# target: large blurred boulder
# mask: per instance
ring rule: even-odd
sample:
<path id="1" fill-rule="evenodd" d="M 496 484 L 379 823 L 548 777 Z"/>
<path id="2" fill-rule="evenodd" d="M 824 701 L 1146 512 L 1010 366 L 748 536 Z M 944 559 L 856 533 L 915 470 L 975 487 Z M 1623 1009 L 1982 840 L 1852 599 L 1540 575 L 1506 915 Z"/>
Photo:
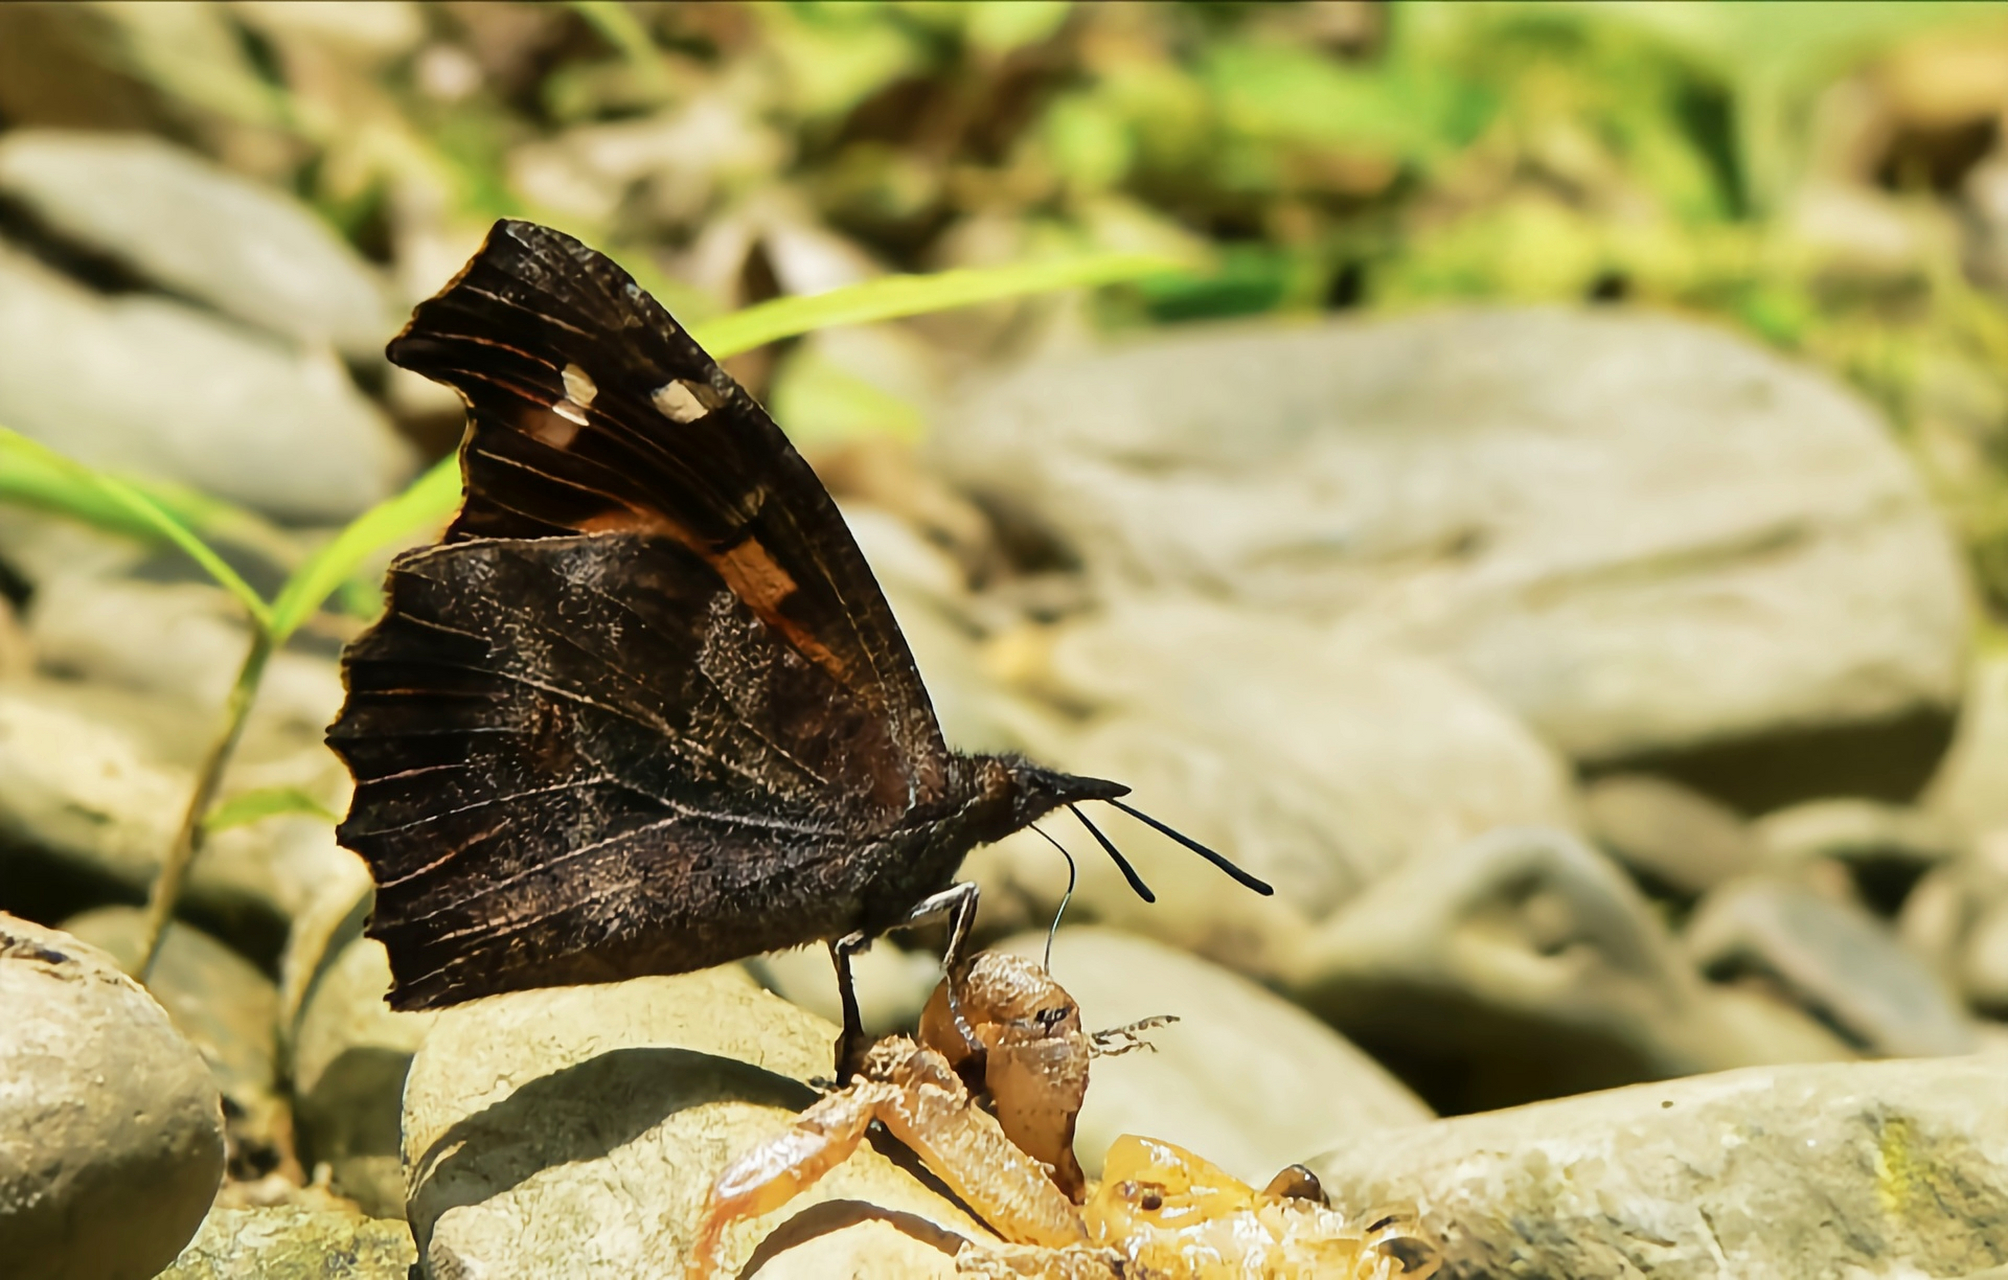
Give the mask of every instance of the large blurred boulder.
<path id="1" fill-rule="evenodd" d="M 62 933 L 0 914 L 0 1197 L 0 1272 L 40 1280 L 138 1280 L 167 1265 L 197 1230 L 224 1174 L 225 1146 L 219 1093 L 202 1058 L 175 1029 L 167 1014 L 103 952 Z"/>
<path id="2" fill-rule="evenodd" d="M 101 902 L 142 900 L 174 835 L 193 786 L 195 762 L 217 728 L 221 708 L 199 713 L 177 698 L 63 681 L 24 678 L 0 683 L 0 907 L 60 916 Z M 317 817 L 285 815 L 212 833 L 190 871 L 184 907 L 244 953 L 260 960 L 277 956 L 290 917 L 304 905 L 322 879 L 351 857 L 336 846 L 330 825 Z M 282 733 L 258 740 L 248 735 L 225 780 L 225 797 L 257 785 L 307 785 L 338 766 L 318 744 L 302 744 Z"/>
<path id="3" fill-rule="evenodd" d="M 1650 905 L 1618 867 L 1566 831 L 1506 827 L 1435 857 L 1417 859 L 1379 882 L 1316 930 L 1284 984 L 1294 996 L 1396 1070 L 1442 1111 L 1468 1111 L 1647 1080 L 1763 1063 L 1845 1060 L 1851 1051 L 1806 1014 L 1780 1001 L 1704 982 Z"/>
<path id="4" fill-rule="evenodd" d="M 149 582 L 137 578 L 86 573 L 63 573 L 37 581 L 26 612 L 28 634 L 47 673 L 179 697 L 212 718 L 225 704 L 252 638 L 243 607 L 225 590 L 203 582 Z M 284 725 L 316 743 L 342 704 L 340 669 L 332 657 L 287 650 L 272 655 L 261 680 L 252 718 L 259 726 Z"/>
<path id="5" fill-rule="evenodd" d="M 1684 898 L 1693 897 L 1749 868 L 1759 855 L 1759 847 L 1742 819 L 1724 806 L 1674 781 L 1645 774 L 1616 774 L 1598 780 L 1584 790 L 1584 809 L 1589 830 L 1596 842 L 1648 886 Z"/>
<path id="6" fill-rule="evenodd" d="M 395 323 L 381 283 L 370 266 L 320 218 L 291 196 L 231 172 L 182 147 L 145 134 L 20 130 L 0 140 L 0 195 L 31 212 L 48 234 L 111 259 L 145 280 L 275 334 L 375 357 Z"/>
<path id="7" fill-rule="evenodd" d="M 1925 797 L 1926 806 L 1969 838 L 1978 838 L 1995 829 L 2008 828 L 2008 653 L 1990 645 L 1978 658 L 1961 712 L 1954 742 Z"/>
<path id="8" fill-rule="evenodd" d="M 0 422 L 85 462 L 122 472 L 173 481 L 278 518 L 307 522 L 343 522 L 396 490 L 414 471 L 417 455 L 362 393 L 331 349 L 304 348 L 174 300 L 143 294 L 103 295 L 0 243 L 0 350 Z"/>
<path id="9" fill-rule="evenodd" d="M 1974 1052 L 1981 1046 L 1955 990 L 1924 961 L 1904 948 L 1894 933 L 1857 901 L 1836 899 L 1780 877 L 1758 875 L 1740 878 L 1718 887 L 1700 901 L 1682 938 L 1689 955 L 1700 969 L 1717 978 L 1755 978 L 1769 988 L 1780 989 L 1864 1051 L 1881 1056 L 1939 1056 Z"/>
<path id="10" fill-rule="evenodd" d="M 1872 412 L 1829 380 L 1716 329 L 1645 313 L 1515 310 L 1440 313 L 1384 321 L 1210 331 L 1156 339 L 1123 351 L 1030 366 L 962 400 L 968 410 L 941 425 L 939 457 L 960 482 L 1002 509 L 1057 533 L 1098 580 L 1177 590 L 1295 613 L 1448 659 L 1584 764 L 1657 761 L 1752 809 L 1808 792 L 1910 793 L 1936 759 L 1960 688 L 1968 596 L 1956 548 L 1919 482 Z"/>
<path id="11" fill-rule="evenodd" d="M 1081 875 L 1077 898 L 1101 921 L 1193 950 L 1250 975 L 1271 977 L 1294 970 L 1303 937 L 1380 877 L 1500 825 L 1528 823 L 1568 826 L 1574 822 L 1574 786 L 1563 761 L 1485 693 L 1440 662 L 1325 633 L 1303 620 L 1227 610 L 1186 599 L 1133 599 L 1064 624 L 1001 638 L 998 650 L 1027 698 L 1016 729 L 1033 756 L 1083 774 L 1124 781 L 1136 806 L 1229 856 L 1278 890 L 1266 899 L 1233 884 L 1218 870 L 1138 821 L 1095 805 L 1094 816 L 1157 893 L 1156 904 L 1140 902 L 1092 840 L 1065 813 L 1041 824 L 1071 849 Z M 1066 865 L 1037 833 L 1024 832 L 973 854 L 966 873 L 983 885 L 991 918 L 1043 924 L 1066 886 Z M 1034 716 L 1031 694 L 1072 714 Z"/>
<path id="12" fill-rule="evenodd" d="M 2008 1059 L 1971 1057 L 1897 1062 L 1756 1068 L 1647 1085 L 1385 1132 L 1310 1162 L 1337 1204 L 1406 1201 L 1421 1207 L 1424 1228 L 1446 1251 L 1445 1280 L 1506 1276 L 1690 1278 L 1724 1276 L 1993 1276 L 2008 1253 L 2008 1108 Z"/>

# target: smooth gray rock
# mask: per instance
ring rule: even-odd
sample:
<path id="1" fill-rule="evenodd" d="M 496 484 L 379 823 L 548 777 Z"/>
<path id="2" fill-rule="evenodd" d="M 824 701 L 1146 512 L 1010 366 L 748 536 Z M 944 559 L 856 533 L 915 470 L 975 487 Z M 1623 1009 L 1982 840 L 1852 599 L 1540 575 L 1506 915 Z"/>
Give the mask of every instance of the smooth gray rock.
<path id="1" fill-rule="evenodd" d="M 1471 1110 L 1652 1079 L 1761 1063 L 1835 1060 L 1852 1056 L 1846 1046 L 1797 1009 L 1752 994 L 1712 987 L 1702 981 L 1654 910 L 1619 868 L 1569 833 L 1535 828 L 1497 830 L 1445 854 L 1415 861 L 1384 879 L 1319 928 L 1283 985 L 1294 997 L 1390 1066 L 1441 1110 Z"/>
<path id="2" fill-rule="evenodd" d="M 405 1187 L 400 1161 L 399 1128 L 403 1088 L 412 1056 L 434 1019 L 431 1013 L 394 1011 L 384 1000 L 392 982 L 383 946 L 363 935 L 373 898 L 373 885 L 362 861 L 350 854 L 295 919 L 281 963 L 280 1022 L 306 1160 L 317 1168 L 325 1165 L 331 1190 L 352 1199 L 373 1216 L 403 1218 Z"/>
<path id="3" fill-rule="evenodd" d="M 1113 352 L 1031 365 L 958 400 L 966 410 L 938 424 L 938 459 L 962 485 L 1057 532 L 1096 577 L 1291 612 L 1448 659 L 1579 761 L 1607 763 L 1795 732 L 1805 773 L 1830 764 L 1814 731 L 1854 731 L 1951 711 L 1961 691 L 1969 603 L 1958 551 L 1915 474 L 1872 411 L 1830 379 L 1712 326 L 1631 310 L 1498 309 L 1285 327 L 1265 325 L 1178 332 Z"/>
<path id="4" fill-rule="evenodd" d="M 250 1181 L 282 1169 L 297 1178 L 300 1173 L 293 1145 L 291 1110 L 282 1094 L 277 1061 L 277 989 L 273 982 L 236 952 L 191 925 L 176 921 L 169 926 L 148 983 L 148 990 L 165 1008 L 176 1027 L 202 1055 L 224 1100 L 230 1177 Z M 96 909 L 63 921 L 64 930 L 106 952 L 130 972 L 141 959 L 144 913 L 140 908 L 113 906 Z"/>
<path id="5" fill-rule="evenodd" d="M 1071 926 L 1055 936 L 1051 971 L 1081 1007 L 1084 1028 L 1092 1032 L 1163 1014 L 1180 1020 L 1142 1033 L 1152 1049 L 1095 1058 L 1074 1146 L 1088 1176 L 1100 1177 L 1104 1154 L 1116 1138 L 1127 1132 L 1171 1141 L 1194 1151 L 1251 1185 L 1263 1186 L 1282 1168 L 1376 1131 L 1432 1120 L 1435 1113 L 1380 1065 L 1318 1019 L 1236 973 L 1141 937 L 1103 928 Z M 1046 943 L 1041 931 L 1007 940 L 1000 948 L 1038 959 Z"/>
<path id="6" fill-rule="evenodd" d="M 1754 876 L 1723 885 L 1701 901 L 1682 938 L 1688 953 L 1703 971 L 1717 977 L 1756 976 L 1774 983 L 1870 1054 L 1894 1056 L 1954 1055 L 1978 1050 L 1974 1030 L 1954 991 L 1868 910 L 1782 879 Z"/>
<path id="7" fill-rule="evenodd" d="M 253 325 L 304 343 L 326 343 L 351 353 L 377 354 L 395 321 L 376 273 L 319 216 L 288 194 L 245 178 L 164 139 L 137 133 L 96 133 L 21 129 L 0 140 L 0 193 L 31 211 L 43 225 L 74 244 L 120 262 L 141 278 Z"/>
<path id="8" fill-rule="evenodd" d="M 200 1054 L 175 1029 L 167 1013 L 105 953 L 60 932 L 0 914 L 0 1113 L 0 1254 L 9 1274 L 45 1280 L 144 1280 L 168 1264 L 196 1231 L 225 1173 L 223 1113 L 216 1087 Z"/>
<path id="9" fill-rule="evenodd" d="M 1965 941 L 1959 973 L 1964 993 L 1974 1006 L 1998 1019 L 2008 1015 L 2008 894 L 1982 910 Z"/>
<path id="10" fill-rule="evenodd" d="M 1447 1255 L 1444 1280 L 1486 1277 L 1651 1277 L 1657 1280 L 1712 1280 L 1716 1277 L 1967 1276 L 2008 1260 L 2008 1058 L 1985 1056 L 1899 1062 L 1754 1068 L 1628 1088 L 1384 1132 L 1310 1162 L 1336 1203 L 1412 1202 Z"/>
<path id="11" fill-rule="evenodd" d="M 36 890 L 35 881 L 51 878 L 87 882 L 98 889 L 94 899 L 143 897 L 176 830 L 193 786 L 194 764 L 216 730 L 221 708 L 204 716 L 179 698 L 55 680 L 33 679 L 0 683 L 0 906 Z M 336 847 L 331 826 L 317 817 L 282 816 L 211 833 L 191 871 L 184 903 L 248 955 L 277 955 L 287 922 L 306 902 L 322 878 L 353 857 Z M 332 786 L 328 775 L 341 769 L 323 748 L 291 731 L 262 737 L 248 734 L 225 780 L 223 796 L 261 786 L 299 786 L 312 792 Z"/>
<path id="12" fill-rule="evenodd" d="M 1675 781 L 1643 774 L 1621 774 L 1599 779 L 1584 790 L 1584 810 L 1591 837 L 1637 875 L 1679 893 L 1694 896 L 1750 868 L 1759 851 L 1742 819 L 1727 807 Z"/>
<path id="13" fill-rule="evenodd" d="M 1915 876 L 1958 857 L 1961 848 L 1956 829 L 1938 815 L 1912 807 L 1859 798 L 1836 798 L 1806 802 L 1766 814 L 1751 825 L 1763 861 L 1772 868 L 1784 869 L 1822 858 L 1859 868 L 1881 863 L 1909 867 Z"/>
<path id="14" fill-rule="evenodd" d="M 945 551 L 927 541 L 909 521 L 872 504 L 854 501 L 844 503 L 844 516 L 881 585 L 922 675 L 944 736 L 951 746 L 967 751 L 1023 750 L 1026 745 L 1012 727 L 1017 717 L 1011 694 L 982 669 L 972 612 L 976 608 L 957 563 Z"/>
<path id="15" fill-rule="evenodd" d="M 309 993 L 292 1038 L 291 1063 L 302 1141 L 315 1165 L 328 1164 L 332 1190 L 353 1200 L 374 1217 L 403 1217 L 405 1188 L 401 1166 L 399 1129 L 403 1090 L 411 1059 L 432 1023 L 431 1013 L 394 1011 L 384 1002 L 391 985 L 390 965 L 381 943 L 356 935 L 342 946 Z"/>
<path id="16" fill-rule="evenodd" d="M 150 295 L 99 295 L 0 243 L 0 344 L 10 355 L 0 366 L 0 421 L 77 459 L 115 471 L 174 481 L 276 518 L 304 522 L 343 522 L 399 489 L 416 467 L 416 453 L 360 391 L 331 351 L 303 351 L 186 305 Z"/>
<path id="17" fill-rule="evenodd" d="M 727 1162 L 785 1128 L 816 1095 L 806 1081 L 829 1073 L 836 1028 L 758 988 L 738 965 L 695 974 L 508 994 L 442 1010 L 413 1062 L 406 1086 L 403 1131 L 409 1217 L 425 1275 L 437 1280 L 567 1277 L 615 1280 L 674 1271 L 686 1253 L 711 1184 Z M 785 1205 L 727 1232 L 723 1275 L 739 1275 L 761 1242 L 806 1211 L 796 1228 L 767 1246 L 762 1277 L 952 1277 L 959 1242 L 996 1238 L 868 1143 L 814 1187 Z"/>
<path id="18" fill-rule="evenodd" d="M 1995 830 L 2008 827 L 2008 652 L 1984 651 L 1977 655 L 1952 745 L 1924 797 L 1925 806 L 1969 840 L 1976 840 Z"/>
<path id="19" fill-rule="evenodd" d="M 1140 902 L 1102 851 L 1067 814 L 1041 824 L 1071 851 L 1080 871 L 1076 900 L 1102 922 L 1198 953 L 1260 979 L 1293 971 L 1305 936 L 1381 877 L 1502 824 L 1574 825 L 1576 795 L 1566 765 L 1499 704 L 1442 664 L 1328 635 L 1301 621 L 1175 599 L 1121 598 L 1104 611 L 1019 637 L 1014 686 L 1057 710 L 1018 725 L 1032 756 L 1082 774 L 1125 781 L 1135 806 L 1229 856 L 1278 890 L 1267 899 L 1241 888 L 1184 848 L 1128 817 L 1103 808 L 1095 816 L 1159 896 L 1155 905 Z M 973 854 L 964 869 L 1000 907 L 1029 899 L 1015 915 L 1018 928 L 1049 921 L 1066 884 L 1066 866 L 1049 844 L 1028 830 Z"/>
<path id="20" fill-rule="evenodd" d="M 175 695 L 211 718 L 223 707 L 249 647 L 250 635 L 242 607 L 224 589 L 203 583 L 160 583 L 79 573 L 57 576 L 37 585 L 27 613 L 29 634 L 50 674 L 116 685 L 141 692 Z M 262 728 L 286 727 L 317 738 L 341 708 L 342 690 L 339 663 L 332 657 L 287 650 L 272 655 L 262 678 L 252 718 Z"/>
<path id="21" fill-rule="evenodd" d="M 386 1221 L 355 1213 L 287 1206 L 247 1208 L 218 1208 L 211 1211 L 196 1236 L 159 1280 L 406 1280 L 417 1254 L 408 1229 L 402 1222 Z"/>

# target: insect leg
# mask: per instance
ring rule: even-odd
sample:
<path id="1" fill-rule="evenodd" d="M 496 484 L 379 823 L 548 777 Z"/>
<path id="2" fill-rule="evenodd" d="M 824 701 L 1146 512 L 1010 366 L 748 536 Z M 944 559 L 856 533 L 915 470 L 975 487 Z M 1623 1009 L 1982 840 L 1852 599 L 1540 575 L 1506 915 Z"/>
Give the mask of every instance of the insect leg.
<path id="1" fill-rule="evenodd" d="M 964 961 L 963 953 L 978 905 L 978 886 L 972 882 L 959 882 L 924 899 L 912 909 L 897 928 L 945 915 L 949 920 L 949 934 L 943 957 L 943 967 L 952 977 Z"/>
<path id="2" fill-rule="evenodd" d="M 855 1074 L 856 1067 L 870 1046 L 862 1027 L 860 1011 L 854 985 L 850 959 L 852 955 L 867 948 L 871 939 L 865 932 L 857 931 L 831 941 L 828 945 L 836 974 L 843 1020 L 842 1030 L 836 1048 L 835 1075 L 838 1088 L 848 1085 Z"/>

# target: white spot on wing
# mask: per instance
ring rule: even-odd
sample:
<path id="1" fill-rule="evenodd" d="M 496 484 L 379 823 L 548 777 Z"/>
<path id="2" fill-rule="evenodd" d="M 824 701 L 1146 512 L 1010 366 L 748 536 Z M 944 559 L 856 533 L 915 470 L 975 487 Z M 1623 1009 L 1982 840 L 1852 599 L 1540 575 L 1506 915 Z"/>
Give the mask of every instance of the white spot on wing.
<path id="1" fill-rule="evenodd" d="M 562 379 L 566 394 L 565 398 L 551 405 L 551 412 L 579 426 L 589 425 L 586 410 L 597 395 L 597 384 L 579 365 L 568 363 L 562 370 Z M 556 445 L 561 448 L 569 444 L 569 434 L 565 441 Z"/>
<path id="2" fill-rule="evenodd" d="M 575 364 L 568 363 L 561 372 L 567 398 L 581 406 L 590 406 L 597 394 L 597 385 L 582 367 Z"/>
<path id="3" fill-rule="evenodd" d="M 710 411 L 704 402 L 685 380 L 673 380 L 654 390 L 651 396 L 651 402 L 658 411 L 671 420 L 678 423 L 691 423 L 703 417 Z"/>

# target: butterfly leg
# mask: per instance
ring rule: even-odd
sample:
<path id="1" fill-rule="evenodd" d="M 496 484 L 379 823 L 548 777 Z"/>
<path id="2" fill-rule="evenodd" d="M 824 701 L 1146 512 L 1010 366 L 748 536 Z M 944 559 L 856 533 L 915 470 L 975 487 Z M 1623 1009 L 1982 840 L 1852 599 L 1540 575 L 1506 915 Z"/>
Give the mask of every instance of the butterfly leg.
<path id="1" fill-rule="evenodd" d="M 978 906 L 978 886 L 972 882 L 960 882 L 926 898 L 912 909 L 898 927 L 902 927 L 945 915 L 949 924 L 949 934 L 943 957 L 943 969 L 952 975 L 964 962 L 963 954 Z"/>
<path id="2" fill-rule="evenodd" d="M 840 1087 L 850 1082 L 870 1045 L 862 1027 L 850 961 L 852 956 L 869 948 L 874 936 L 863 931 L 853 931 L 828 943 L 836 974 L 844 1024 L 836 1053 L 836 1081 Z M 963 956 L 978 904 L 978 886 L 964 881 L 931 895 L 915 906 L 893 928 L 900 928 L 945 915 L 949 922 L 949 936 L 943 959 L 944 969 L 953 976 L 964 963 Z"/>
<path id="3" fill-rule="evenodd" d="M 959 882 L 925 899 L 911 910 L 903 923 L 910 924 L 941 915 L 948 916 L 949 933 L 943 956 L 948 1009 L 952 1024 L 966 1036 L 972 1034 L 961 1003 L 961 997 L 969 964 L 964 953 L 978 904 L 978 886 L 972 882 Z"/>
<path id="4" fill-rule="evenodd" d="M 828 946 L 836 973 L 843 1023 L 841 1034 L 836 1047 L 835 1076 L 837 1086 L 841 1088 L 849 1084 L 870 1045 L 863 1031 L 851 966 L 851 956 L 870 945 L 871 937 L 861 930 L 830 941 Z"/>

